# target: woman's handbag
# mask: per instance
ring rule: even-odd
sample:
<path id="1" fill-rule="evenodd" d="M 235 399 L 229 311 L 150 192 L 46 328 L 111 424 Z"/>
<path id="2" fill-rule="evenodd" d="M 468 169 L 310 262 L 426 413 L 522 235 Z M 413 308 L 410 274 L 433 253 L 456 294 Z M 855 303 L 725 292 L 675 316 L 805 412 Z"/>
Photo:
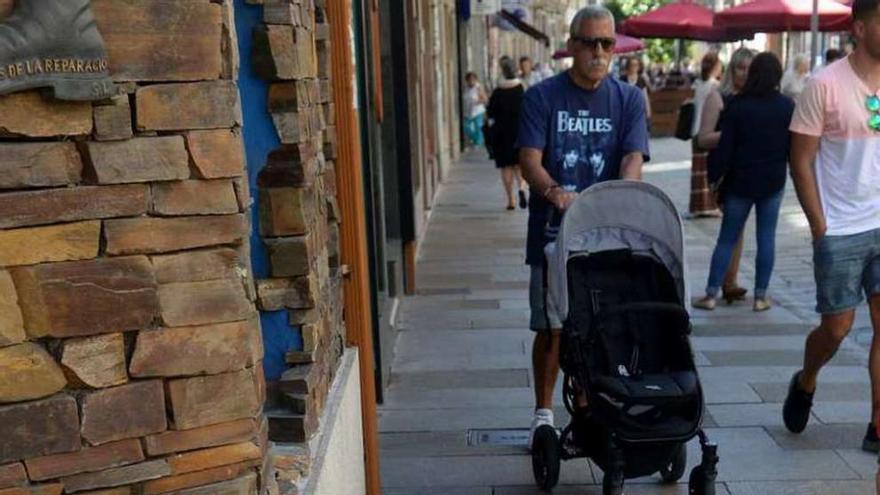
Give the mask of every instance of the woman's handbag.
<path id="1" fill-rule="evenodd" d="M 493 133 L 492 126 L 490 126 L 490 119 L 486 118 L 484 122 L 481 130 L 483 134 L 485 146 L 487 150 L 489 155 L 489 159 L 494 159 L 494 148 Z"/>
<path id="2" fill-rule="evenodd" d="M 686 141 L 691 139 L 695 115 L 695 106 L 693 100 L 688 100 L 679 107 L 678 118 L 676 126 L 675 135 L 676 138 Z"/>

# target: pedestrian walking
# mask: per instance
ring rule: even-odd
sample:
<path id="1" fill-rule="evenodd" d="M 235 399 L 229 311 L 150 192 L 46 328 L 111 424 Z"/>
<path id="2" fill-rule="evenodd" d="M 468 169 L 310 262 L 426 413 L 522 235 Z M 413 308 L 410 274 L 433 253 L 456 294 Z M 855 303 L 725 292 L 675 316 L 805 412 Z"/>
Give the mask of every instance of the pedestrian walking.
<path id="1" fill-rule="evenodd" d="M 689 202 L 689 213 L 695 217 L 712 216 L 718 216 L 718 208 L 710 189 L 707 177 L 708 149 L 700 146 L 697 137 L 699 133 L 702 114 L 706 102 L 710 95 L 717 92 L 720 83 L 718 79 L 722 72 L 721 62 L 717 54 L 712 51 L 704 55 L 701 61 L 701 70 L 700 77 L 694 85 L 694 95 L 693 100 L 694 116 L 691 131 L 692 155 L 691 178 L 691 192 Z"/>
<path id="2" fill-rule="evenodd" d="M 852 7 L 852 33 L 856 41 L 854 53 L 837 61 L 810 79 L 798 100 L 792 124 L 792 178 L 812 232 L 817 301 L 816 310 L 821 316 L 820 324 L 807 337 L 803 368 L 792 376 L 783 410 L 785 426 L 794 433 L 801 433 L 807 425 L 820 370 L 832 358 L 852 327 L 857 306 L 868 298 L 874 337 L 870 352 L 870 371 L 872 390 L 872 416 L 861 447 L 866 451 L 877 452 L 880 448 L 876 427 L 880 422 L 880 96 L 880 0 L 855 0 Z"/>
<path id="3" fill-rule="evenodd" d="M 707 180 L 708 184 L 708 168 L 720 169 L 712 164 L 718 160 L 717 148 L 722 135 L 721 128 L 725 106 L 731 100 L 742 90 L 747 80 L 749 67 L 755 52 L 746 48 L 740 48 L 732 54 L 729 66 L 723 75 L 721 83 L 716 90 L 710 91 L 701 111 L 699 131 L 696 138 L 696 145 L 702 150 L 708 150 L 706 158 Z M 722 286 L 722 298 L 730 304 L 735 301 L 744 300 L 747 293 L 746 289 L 739 286 L 738 279 L 739 266 L 743 247 L 743 238 L 741 234 L 734 250 Z M 711 203 L 714 205 L 718 202 L 713 198 Z"/>
<path id="4" fill-rule="evenodd" d="M 515 210 L 518 197 L 520 208 L 527 208 L 526 184 L 523 180 L 520 171 L 516 143 L 518 129 L 520 117 L 520 110 L 525 90 L 521 80 L 517 77 L 515 62 L 511 58 L 504 56 L 499 61 L 502 77 L 490 98 L 487 111 L 489 122 L 490 145 L 496 166 L 500 171 L 501 177 L 507 200 L 507 210 Z"/>
<path id="5" fill-rule="evenodd" d="M 804 89 L 807 80 L 810 76 L 810 61 L 808 56 L 804 54 L 799 54 L 795 56 L 791 66 L 786 72 L 783 78 L 781 90 L 783 94 L 792 98 L 797 98 Z"/>
<path id="6" fill-rule="evenodd" d="M 554 72 L 551 66 L 547 63 L 542 63 L 540 62 L 535 65 L 534 71 L 540 76 L 540 80 L 543 80 L 553 76 Z"/>
<path id="7" fill-rule="evenodd" d="M 627 59 L 624 64 L 624 71 L 621 77 L 623 81 L 636 87 L 642 92 L 645 100 L 646 116 L 648 123 L 649 132 L 652 114 L 650 99 L 651 86 L 644 72 L 644 66 L 641 59 L 635 55 Z"/>
<path id="8" fill-rule="evenodd" d="M 531 58 L 527 56 L 522 56 L 519 60 L 519 67 L 520 71 L 519 76 L 522 81 L 524 86 L 527 88 L 537 84 L 543 79 L 541 73 L 535 70 L 534 64 Z"/>
<path id="9" fill-rule="evenodd" d="M 464 131 L 467 138 L 472 145 L 477 146 L 481 146 L 484 144 L 483 127 L 488 99 L 485 91 L 474 72 L 468 72 L 465 78 L 466 86 L 464 94 L 464 107 L 465 112 Z"/>
<path id="10" fill-rule="evenodd" d="M 701 70 L 700 77 L 694 85 L 694 117 L 691 135 L 695 138 L 699 132 L 702 113 L 705 103 L 710 94 L 718 90 L 720 83 L 719 79 L 723 71 L 723 67 L 720 58 L 716 52 L 708 52 L 703 57 L 701 61 Z"/>
<path id="11" fill-rule="evenodd" d="M 710 176 L 723 177 L 722 190 L 724 216 L 712 258 L 705 296 L 694 303 L 695 308 L 713 310 L 722 287 L 723 278 L 752 207 L 756 210 L 756 228 L 757 250 L 753 311 L 766 311 L 771 307 L 767 292 L 775 258 L 775 240 L 777 223 L 786 179 L 790 147 L 789 127 L 794 109 L 794 101 L 778 92 L 783 72 L 779 59 L 772 52 L 764 52 L 754 58 L 749 68 L 747 80 L 741 92 L 730 101 L 723 120 L 720 141 L 717 149 L 718 159 L 711 165 L 718 170 L 710 170 Z"/>
<path id="12" fill-rule="evenodd" d="M 622 178 L 640 180 L 643 161 L 648 160 L 648 136 L 643 94 L 636 88 L 608 75 L 615 44 L 614 19 L 610 11 L 600 6 L 589 6 L 580 10 L 572 20 L 567 48 L 573 55 L 573 67 L 529 89 L 524 100 L 518 142 L 524 174 L 531 187 L 527 241 L 527 264 L 531 266 L 530 291 L 531 329 L 536 332 L 532 351 L 535 385 L 535 414 L 532 424 L 532 433 L 541 425 L 553 425 L 552 405 L 554 388 L 559 369 L 559 349 L 561 322 L 546 310 L 546 266 L 544 247 L 555 239 L 561 218 L 554 211 L 564 211 L 580 191 L 597 182 Z"/>
<path id="13" fill-rule="evenodd" d="M 842 50 L 834 48 L 830 48 L 826 50 L 824 57 L 824 63 L 823 68 L 828 66 L 834 62 L 838 60 L 844 56 L 844 54 Z"/>

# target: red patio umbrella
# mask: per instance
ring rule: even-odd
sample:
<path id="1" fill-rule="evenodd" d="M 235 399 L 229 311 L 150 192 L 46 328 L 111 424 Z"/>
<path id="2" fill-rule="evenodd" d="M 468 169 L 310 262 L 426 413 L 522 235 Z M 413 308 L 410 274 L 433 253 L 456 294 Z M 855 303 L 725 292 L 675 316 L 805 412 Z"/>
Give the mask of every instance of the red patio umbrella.
<path id="1" fill-rule="evenodd" d="M 616 43 L 614 53 L 619 54 L 635 52 L 645 49 L 644 44 L 641 40 L 618 33 L 615 35 L 616 39 Z"/>
<path id="2" fill-rule="evenodd" d="M 641 40 L 618 33 L 615 34 L 616 42 L 614 52 L 616 54 L 630 53 L 640 51 L 644 49 L 644 44 Z M 555 60 L 571 57 L 573 55 L 566 49 L 559 49 L 551 56 Z"/>
<path id="3" fill-rule="evenodd" d="M 716 14 L 715 19 L 716 26 L 736 29 L 746 27 L 757 32 L 766 32 L 811 31 L 810 23 L 813 10 L 813 0 L 755 0 L 726 9 Z M 818 0 L 819 31 L 841 31 L 849 28 L 851 16 L 851 8 L 834 0 Z"/>
<path id="4" fill-rule="evenodd" d="M 639 16 L 627 19 L 620 27 L 620 31 L 624 34 L 641 38 L 659 38 L 682 39 L 709 41 L 733 41 L 748 38 L 756 31 L 748 30 L 733 30 L 713 25 L 714 12 L 710 9 L 691 0 L 681 0 L 665 5 Z"/>

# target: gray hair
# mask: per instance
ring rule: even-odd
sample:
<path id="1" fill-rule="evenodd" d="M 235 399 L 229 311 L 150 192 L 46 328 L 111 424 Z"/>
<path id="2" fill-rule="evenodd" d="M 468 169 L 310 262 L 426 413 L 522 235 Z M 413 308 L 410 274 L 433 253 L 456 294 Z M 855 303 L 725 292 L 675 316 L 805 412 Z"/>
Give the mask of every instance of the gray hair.
<path id="1" fill-rule="evenodd" d="M 726 95 L 733 94 L 734 90 L 733 85 L 733 76 L 734 68 L 744 62 L 749 61 L 755 57 L 756 52 L 748 48 L 739 47 L 732 55 L 728 66 L 723 75 L 720 87 L 721 95 Z"/>
<path id="2" fill-rule="evenodd" d="M 517 66 L 515 61 L 511 58 L 507 56 L 503 56 L 499 61 L 499 65 L 503 76 L 506 79 L 515 79 L 517 76 Z"/>
<path id="3" fill-rule="evenodd" d="M 798 64 L 806 64 L 809 68 L 810 59 L 810 55 L 803 53 L 799 53 L 794 56 L 790 67 L 792 71 L 796 71 Z"/>
<path id="4" fill-rule="evenodd" d="M 605 7 L 600 5 L 590 5 L 579 10 L 575 15 L 570 25 L 570 37 L 578 36 L 579 31 L 584 21 L 590 19 L 605 19 L 610 20 L 613 28 L 615 21 L 613 13 Z"/>

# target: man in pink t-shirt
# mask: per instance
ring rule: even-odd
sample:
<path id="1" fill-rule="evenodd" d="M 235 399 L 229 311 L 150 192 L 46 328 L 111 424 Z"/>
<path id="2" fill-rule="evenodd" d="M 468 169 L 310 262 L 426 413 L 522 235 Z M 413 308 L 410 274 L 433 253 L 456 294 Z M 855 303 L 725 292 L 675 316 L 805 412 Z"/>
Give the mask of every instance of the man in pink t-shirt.
<path id="1" fill-rule="evenodd" d="M 790 431 L 799 433 L 806 428 L 819 371 L 833 356 L 853 325 L 856 307 L 868 298 L 874 332 L 870 361 L 872 389 L 872 415 L 862 448 L 876 453 L 880 447 L 876 428 L 880 423 L 880 0 L 856 0 L 853 5 L 853 34 L 858 44 L 853 54 L 830 65 L 812 78 L 798 100 L 792 122 L 791 171 L 800 202 L 809 222 L 813 239 L 815 276 L 817 288 L 817 310 L 821 315 L 821 323 L 807 338 L 803 369 L 793 375 L 783 410 L 784 421 Z"/>

